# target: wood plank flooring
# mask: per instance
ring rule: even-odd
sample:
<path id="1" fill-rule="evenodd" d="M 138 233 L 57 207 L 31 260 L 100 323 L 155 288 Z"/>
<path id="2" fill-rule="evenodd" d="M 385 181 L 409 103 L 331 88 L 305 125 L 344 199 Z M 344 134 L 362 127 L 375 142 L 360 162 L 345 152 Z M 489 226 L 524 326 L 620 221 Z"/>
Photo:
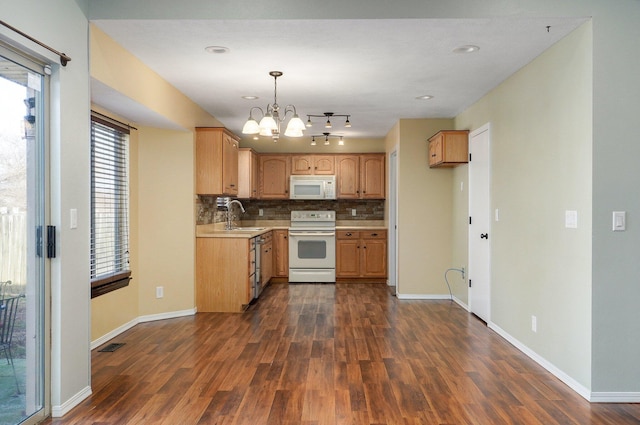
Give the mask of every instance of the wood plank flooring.
<path id="1" fill-rule="evenodd" d="M 140 324 L 111 341 L 127 344 L 113 353 L 92 351 L 92 395 L 64 417 L 46 420 L 45 424 L 238 424 L 311 425 L 334 424 L 493 424 L 640 424 L 640 404 L 590 404 L 453 302 L 445 301 L 411 301 L 395 299 L 384 284 L 343 284 L 272 284 L 263 292 L 260 301 L 241 314 L 201 313 L 194 316 Z"/>

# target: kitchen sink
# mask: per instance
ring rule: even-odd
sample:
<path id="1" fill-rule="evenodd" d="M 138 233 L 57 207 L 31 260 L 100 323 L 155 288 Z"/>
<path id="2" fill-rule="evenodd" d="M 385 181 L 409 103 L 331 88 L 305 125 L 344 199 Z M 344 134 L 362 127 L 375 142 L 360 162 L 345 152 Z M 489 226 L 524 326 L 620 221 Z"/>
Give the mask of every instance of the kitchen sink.
<path id="1" fill-rule="evenodd" d="M 264 227 L 235 227 L 230 230 L 232 231 L 251 231 L 251 232 L 264 230 L 266 228 Z"/>

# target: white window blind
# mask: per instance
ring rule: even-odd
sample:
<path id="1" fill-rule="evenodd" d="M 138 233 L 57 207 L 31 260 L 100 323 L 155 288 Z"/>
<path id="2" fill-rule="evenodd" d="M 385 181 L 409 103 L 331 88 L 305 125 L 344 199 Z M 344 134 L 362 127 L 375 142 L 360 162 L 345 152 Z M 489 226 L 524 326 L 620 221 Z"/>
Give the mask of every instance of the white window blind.
<path id="1" fill-rule="evenodd" d="M 127 285 L 130 279 L 129 260 L 129 211 L 128 150 L 129 130 L 92 115 L 91 130 L 91 273 L 92 298 Z"/>

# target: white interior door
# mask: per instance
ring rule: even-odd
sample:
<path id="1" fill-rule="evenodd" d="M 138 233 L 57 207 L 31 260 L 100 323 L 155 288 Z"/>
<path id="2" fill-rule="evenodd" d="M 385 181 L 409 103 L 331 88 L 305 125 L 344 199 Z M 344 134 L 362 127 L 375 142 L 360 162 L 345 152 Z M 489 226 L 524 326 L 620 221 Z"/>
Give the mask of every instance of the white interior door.
<path id="1" fill-rule="evenodd" d="M 490 319 L 490 248 L 491 240 L 490 217 L 490 124 L 486 125 L 470 133 L 469 142 L 470 161 L 469 166 L 469 211 L 470 215 L 469 232 L 469 256 L 468 275 L 470 284 L 469 293 L 469 306 L 472 313 L 488 323 Z"/>

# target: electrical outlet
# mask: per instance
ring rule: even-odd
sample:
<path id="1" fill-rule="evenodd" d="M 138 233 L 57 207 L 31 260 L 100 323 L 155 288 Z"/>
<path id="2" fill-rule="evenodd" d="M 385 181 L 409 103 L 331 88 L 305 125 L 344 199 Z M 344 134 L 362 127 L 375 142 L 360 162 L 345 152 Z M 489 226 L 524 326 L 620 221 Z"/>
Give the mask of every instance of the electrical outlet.
<path id="1" fill-rule="evenodd" d="M 157 286 L 156 289 L 156 298 L 161 299 L 159 298 L 163 298 L 164 294 L 163 293 L 163 286 Z"/>
<path id="2" fill-rule="evenodd" d="M 259 216 L 263 216 L 264 214 L 263 210 L 261 207 L 259 210 Z"/>
<path id="3" fill-rule="evenodd" d="M 532 315 L 531 318 L 531 328 L 533 332 L 537 332 L 537 317 L 534 315 Z"/>
<path id="4" fill-rule="evenodd" d="M 465 268 L 463 265 L 461 268 L 462 279 L 465 280 Z"/>
<path id="5" fill-rule="evenodd" d="M 354 207 L 351 211 L 351 215 L 354 216 L 356 216 L 356 210 Z"/>

